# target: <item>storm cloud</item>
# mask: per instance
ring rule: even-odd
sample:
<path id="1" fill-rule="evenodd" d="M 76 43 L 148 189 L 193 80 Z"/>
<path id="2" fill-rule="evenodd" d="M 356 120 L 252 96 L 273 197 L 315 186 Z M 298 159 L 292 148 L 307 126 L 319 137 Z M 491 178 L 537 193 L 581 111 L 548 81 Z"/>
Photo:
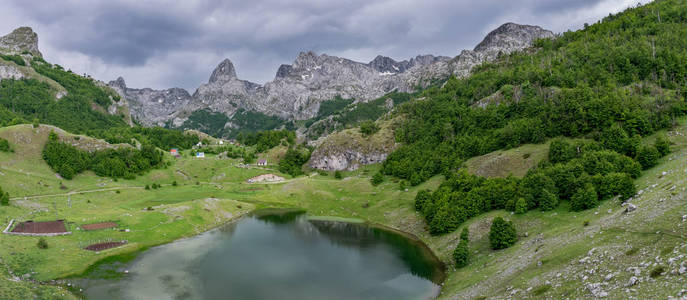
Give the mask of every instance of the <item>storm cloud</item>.
<path id="1" fill-rule="evenodd" d="M 340 1 L 296 0 L 291 1 L 275 0 L 230 1 L 216 0 L 165 1 L 161 0 L 123 0 L 101 1 L 80 0 L 58 1 L 8 0 L 3 2 L 0 12 L 0 36 L 19 26 L 31 26 L 39 35 L 39 47 L 48 61 L 57 63 L 78 73 L 86 73 L 106 82 L 122 75 L 129 86 L 163 88 L 178 86 L 193 91 L 201 82 L 206 82 L 213 68 L 225 57 L 233 60 L 240 78 L 261 83 L 271 80 L 280 64 L 292 62 L 299 52 L 310 50 L 367 62 L 379 54 L 402 60 L 421 54 L 455 56 L 463 49 L 471 49 L 490 31 L 505 22 L 538 25 L 556 32 L 578 29 L 585 23 L 593 23 L 607 15 L 638 4 L 637 0 L 423 0 L 362 0 Z"/>

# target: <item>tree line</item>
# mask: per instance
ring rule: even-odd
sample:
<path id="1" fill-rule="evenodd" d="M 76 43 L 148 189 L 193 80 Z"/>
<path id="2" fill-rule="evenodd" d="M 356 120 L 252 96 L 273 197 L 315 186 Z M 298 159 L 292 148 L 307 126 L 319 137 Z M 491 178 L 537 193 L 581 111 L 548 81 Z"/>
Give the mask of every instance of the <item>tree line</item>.
<path id="1" fill-rule="evenodd" d="M 143 144 L 149 144 L 164 150 L 168 150 L 172 148 L 185 149 L 190 149 L 200 141 L 200 138 L 196 135 L 177 130 L 168 129 L 160 127 L 147 127 L 136 126 L 132 127 L 118 127 L 112 128 L 88 130 L 87 135 L 103 139 L 110 143 L 127 143 L 136 146 L 136 142 Z"/>
<path id="2" fill-rule="evenodd" d="M 566 139 L 559 138 L 552 141 L 549 148 L 548 159 L 529 171 L 523 178 L 510 176 L 506 178 L 486 178 L 470 174 L 464 170 L 448 174 L 448 179 L 434 191 L 422 190 L 417 193 L 415 200 L 415 207 L 425 218 L 431 234 L 447 233 L 453 231 L 468 219 L 488 211 L 502 209 L 522 214 L 532 209 L 553 210 L 563 201 L 568 201 L 570 210 L 579 211 L 596 207 L 601 201 L 618 196 L 622 202 L 636 194 L 636 188 L 632 180 L 639 176 L 642 170 L 653 166 L 657 159 L 669 152 L 669 144 L 665 138 L 658 137 L 653 145 L 637 146 L 656 155 L 650 164 L 643 164 L 623 154 L 604 148 L 601 143 L 589 140 L 570 141 Z"/>
<path id="3" fill-rule="evenodd" d="M 248 146 L 255 146 L 256 152 L 261 153 L 273 148 L 281 144 L 286 146 L 295 145 L 296 139 L 296 135 L 294 131 L 290 130 L 266 130 L 251 133 L 245 132 L 239 133 L 237 137 L 237 141 Z"/>
<path id="4" fill-rule="evenodd" d="M 92 170 L 96 175 L 106 177 L 117 178 L 132 179 L 146 171 L 164 166 L 163 152 L 151 145 L 142 145 L 140 150 L 128 147 L 124 148 L 100 150 L 91 152 L 81 150 L 67 143 L 60 141 L 58 136 L 53 132 L 50 133 L 49 140 L 42 151 L 42 157 L 51 168 L 61 176 L 66 179 L 71 179 L 76 175 L 88 170 Z"/>

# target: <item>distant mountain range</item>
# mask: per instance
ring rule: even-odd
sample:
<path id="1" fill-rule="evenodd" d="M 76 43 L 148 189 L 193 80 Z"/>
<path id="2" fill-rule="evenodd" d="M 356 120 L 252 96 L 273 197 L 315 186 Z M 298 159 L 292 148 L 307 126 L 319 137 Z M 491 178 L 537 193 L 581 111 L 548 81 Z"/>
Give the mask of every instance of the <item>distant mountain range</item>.
<path id="1" fill-rule="evenodd" d="M 232 123 L 232 118 L 237 112 L 244 111 L 253 112 L 286 120 L 305 120 L 317 116 L 322 102 L 334 99 L 351 99 L 352 103 L 366 102 L 392 92 L 409 92 L 451 75 L 462 77 L 467 75 L 474 66 L 508 53 L 529 47 L 535 39 L 553 37 L 553 32 L 535 26 L 506 23 L 491 32 L 472 50 L 464 50 L 454 58 L 430 55 L 419 55 L 408 60 L 399 61 L 380 55 L 368 63 L 362 63 L 339 57 L 302 51 L 291 65 L 280 65 L 273 80 L 262 85 L 239 79 L 233 64 L 229 59 L 223 60 L 213 71 L 207 83 L 203 84 L 192 94 L 182 88 L 173 88 L 162 90 L 129 88 L 121 77 L 107 84 L 127 101 L 114 103 L 118 106 L 106 109 L 111 113 L 128 111 L 133 120 L 145 126 L 166 126 L 181 129 L 192 113 L 201 110 L 227 117 L 224 127 L 236 129 L 242 125 Z M 38 36 L 30 27 L 20 27 L 4 37 L 0 37 L 0 53 L 23 55 L 42 57 L 38 49 Z M 32 77 L 24 70 L 6 64 L 0 67 L 0 78 L 19 78 Z"/>
<path id="2" fill-rule="evenodd" d="M 392 91 L 409 92 L 420 86 L 425 86 L 435 79 L 444 79 L 451 75 L 461 77 L 467 75 L 472 67 L 498 56 L 529 47 L 535 39 L 553 37 L 553 32 L 535 26 L 506 23 L 490 33 L 472 50 L 464 50 L 454 58 L 430 55 L 419 55 L 408 60 L 400 61 L 380 55 L 368 63 L 362 63 L 339 57 L 302 51 L 291 65 L 280 65 L 273 80 L 262 85 L 239 79 L 233 64 L 229 59 L 222 60 L 212 73 L 207 83 L 201 85 L 192 95 L 184 89 L 176 88 L 161 90 L 128 88 L 121 77 L 107 84 L 128 101 L 133 118 L 145 125 L 170 125 L 174 127 L 182 126 L 192 112 L 203 109 L 223 114 L 230 118 L 239 110 L 252 111 L 289 120 L 304 120 L 316 116 L 321 103 L 338 97 L 363 102 L 380 97 Z M 225 126 L 229 128 L 237 126 L 229 121 Z"/>

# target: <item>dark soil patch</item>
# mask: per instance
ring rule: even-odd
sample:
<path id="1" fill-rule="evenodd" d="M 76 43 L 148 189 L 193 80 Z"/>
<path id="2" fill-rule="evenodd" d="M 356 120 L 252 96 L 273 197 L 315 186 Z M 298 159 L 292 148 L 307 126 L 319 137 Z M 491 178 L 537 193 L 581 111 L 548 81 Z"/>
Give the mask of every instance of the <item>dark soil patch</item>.
<path id="1" fill-rule="evenodd" d="M 85 230 L 96 230 L 109 228 L 113 228 L 118 226 L 116 223 L 112 222 L 102 222 L 100 223 L 86 224 L 81 227 Z"/>
<path id="2" fill-rule="evenodd" d="M 40 222 L 28 221 L 19 223 L 13 228 L 12 232 L 17 233 L 35 233 L 39 234 L 54 233 L 62 233 L 67 232 L 66 228 L 64 224 L 64 220 L 57 220 L 55 221 Z"/>
<path id="3" fill-rule="evenodd" d="M 92 244 L 84 248 L 85 250 L 96 251 L 100 251 L 104 250 L 121 246 L 127 243 L 126 241 L 119 241 L 117 242 L 108 242 Z"/>

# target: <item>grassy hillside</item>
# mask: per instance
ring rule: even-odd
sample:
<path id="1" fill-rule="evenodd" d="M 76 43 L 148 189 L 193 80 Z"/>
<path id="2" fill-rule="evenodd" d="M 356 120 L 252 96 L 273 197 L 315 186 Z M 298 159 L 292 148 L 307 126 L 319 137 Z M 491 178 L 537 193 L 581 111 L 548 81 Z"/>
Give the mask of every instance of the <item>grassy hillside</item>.
<path id="1" fill-rule="evenodd" d="M 464 163 L 469 172 L 476 175 L 490 178 L 493 177 L 506 177 L 510 175 L 521 177 L 525 176 L 528 170 L 536 166 L 540 162 L 547 159 L 548 151 L 548 142 L 541 144 L 528 144 L 516 148 L 505 150 L 498 150 L 484 155 L 471 158 Z"/>
<path id="2" fill-rule="evenodd" d="M 0 235 L 2 264 L 17 276 L 33 272 L 31 278 L 45 281 L 85 272 L 90 264 L 109 256 L 126 253 L 200 232 L 234 218 L 255 208 L 274 207 L 296 207 L 305 209 L 312 215 L 352 218 L 387 225 L 416 235 L 426 242 L 437 255 L 450 266 L 453 250 L 459 239 L 460 230 L 441 236 L 430 236 L 421 215 L 413 209 L 415 193 L 422 189 L 434 189 L 444 180 L 440 175 L 406 192 L 400 190 L 392 178 L 376 188 L 370 184 L 370 177 L 380 166 L 367 166 L 354 172 L 343 172 L 344 179 L 318 175 L 294 178 L 275 184 L 247 184 L 245 180 L 258 174 L 273 173 L 290 178 L 273 170 L 240 168 L 236 160 L 209 157 L 199 160 L 185 154 L 166 169 L 153 171 L 134 180 L 112 181 L 87 172 L 70 181 L 59 180 L 41 160 L 38 149 L 47 138 L 28 125 L 0 129 L 0 136 L 10 140 L 15 153 L 0 153 L 0 179 L 14 184 L 2 185 L 12 196 L 11 207 L 0 207 L 0 219 L 6 224 L 11 219 L 49 220 L 64 217 L 74 233 L 68 236 L 47 238 L 49 249 L 41 250 L 36 247 L 37 238 Z M 606 201 L 599 208 L 579 213 L 571 212 L 564 205 L 550 212 L 532 211 L 522 215 L 513 215 L 502 210 L 476 217 L 463 225 L 470 229 L 470 265 L 458 270 L 450 267 L 441 298 L 458 299 L 486 296 L 504 297 L 512 292 L 507 288 L 520 289 L 515 298 L 535 297 L 534 290 L 549 298 L 591 296 L 585 288 L 586 283 L 607 282 L 602 279 L 611 272 L 618 272 L 603 289 L 617 299 L 627 295 L 622 287 L 631 276 L 625 269 L 650 260 L 652 266 L 640 267 L 642 281 L 630 295 L 639 297 L 676 295 L 681 286 L 680 276 L 670 274 L 678 265 L 667 260 L 687 251 L 683 237 L 687 235 L 681 217 L 687 208 L 684 203 L 684 170 L 687 166 L 687 127 L 682 126 L 670 132 L 673 153 L 662 160 L 659 166 L 648 171 L 637 181 L 643 195 L 632 202 L 640 207 L 637 211 L 626 214 L 616 201 Z M 513 248 L 497 251 L 490 250 L 488 239 L 489 220 L 496 216 L 503 216 L 514 221 L 519 233 L 519 240 Z M 109 239 L 130 241 L 126 246 L 95 253 L 80 249 L 88 244 Z M 84 232 L 74 229 L 86 223 L 114 221 L 129 232 L 106 230 Z M 21 287 L 33 284 L 25 281 L 11 283 L 9 275 L 1 275 L 0 294 L 19 295 Z M 649 279 L 657 255 L 668 273 Z M 577 262 L 587 256 L 600 262 L 587 264 Z M 161 189 L 143 189 L 154 183 L 163 184 Z M 530 145 L 513 151 L 530 152 Z"/>
<path id="3" fill-rule="evenodd" d="M 0 59 L 0 63 L 15 68 L 25 76 L 22 80 L 4 79 L 0 81 L 0 125 L 28 123 L 38 120 L 43 123 L 57 126 L 73 132 L 84 132 L 90 129 L 102 129 L 116 127 L 125 127 L 129 118 L 126 107 L 117 107 L 117 115 L 109 115 L 108 108 L 120 100 L 118 95 L 112 90 L 99 84 L 93 79 L 77 75 L 68 70 L 64 70 L 61 66 L 49 64 L 40 58 L 26 55 L 19 58 L 25 63 L 22 67 L 15 62 Z"/>

